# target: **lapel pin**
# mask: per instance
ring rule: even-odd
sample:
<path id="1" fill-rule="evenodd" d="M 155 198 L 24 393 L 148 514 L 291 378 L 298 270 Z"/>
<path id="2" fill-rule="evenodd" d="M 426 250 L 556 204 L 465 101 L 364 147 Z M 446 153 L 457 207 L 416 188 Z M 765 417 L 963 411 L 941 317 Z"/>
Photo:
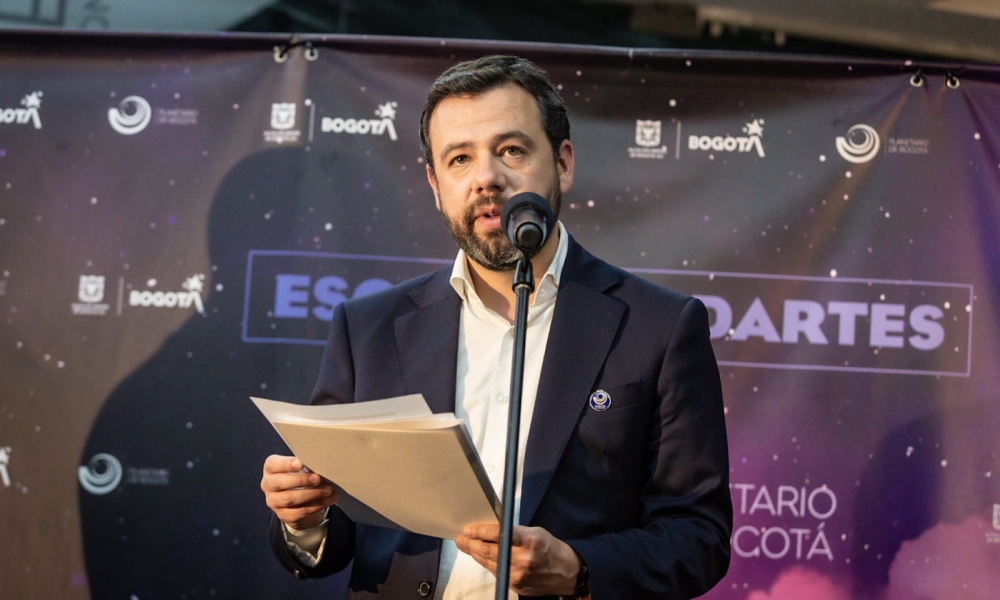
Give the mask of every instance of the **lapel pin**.
<path id="1" fill-rule="evenodd" d="M 599 412 L 603 412 L 609 408 L 611 404 L 611 396 L 603 390 L 598 390 L 592 394 L 589 400 L 589 404 L 592 409 Z"/>

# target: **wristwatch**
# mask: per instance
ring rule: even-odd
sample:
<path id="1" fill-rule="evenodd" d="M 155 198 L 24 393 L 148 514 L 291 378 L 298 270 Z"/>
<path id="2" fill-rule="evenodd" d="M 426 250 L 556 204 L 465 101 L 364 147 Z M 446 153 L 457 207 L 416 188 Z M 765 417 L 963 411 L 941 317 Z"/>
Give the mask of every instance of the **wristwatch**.
<path id="1" fill-rule="evenodd" d="M 562 596 L 559 600 L 582 600 L 590 598 L 589 574 L 587 566 L 582 557 L 574 550 L 579 562 L 579 569 L 576 580 L 574 594 L 570 596 Z"/>

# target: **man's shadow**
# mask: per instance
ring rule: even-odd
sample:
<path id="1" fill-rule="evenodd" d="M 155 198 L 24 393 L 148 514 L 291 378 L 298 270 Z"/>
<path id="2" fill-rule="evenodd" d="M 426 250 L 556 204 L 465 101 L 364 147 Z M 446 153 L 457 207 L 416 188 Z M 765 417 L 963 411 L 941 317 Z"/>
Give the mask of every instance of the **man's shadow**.
<path id="1" fill-rule="evenodd" d="M 938 409 L 888 432 L 874 453 L 875 458 L 860 478 L 852 550 L 853 597 L 863 600 L 884 598 L 891 579 L 893 562 L 905 543 L 915 540 L 937 525 L 957 525 L 973 515 L 990 522 L 992 505 L 1000 499 L 1000 454 L 997 450 L 996 425 L 1000 412 L 996 407 L 966 403 L 946 409 Z M 981 593 L 978 582 L 968 593 Z M 983 552 L 988 551 L 985 541 L 981 540 Z"/>
<path id="2" fill-rule="evenodd" d="M 314 582 L 298 582 L 274 560 L 267 539 L 268 510 L 259 486 L 264 458 L 270 453 L 290 453 L 249 399 L 251 395 L 302 403 L 308 400 L 319 368 L 322 345 L 246 343 L 241 338 L 248 255 L 251 249 L 316 250 L 313 232 L 318 222 L 325 232 L 323 252 L 404 255 L 412 251 L 413 238 L 399 232 L 418 232 L 430 225 L 440 228 L 430 207 L 404 206 L 410 201 L 390 188 L 392 180 L 376 195 L 365 197 L 378 163 L 335 153 L 282 147 L 252 155 L 235 166 L 221 183 L 210 210 L 209 249 L 213 272 L 207 273 L 203 314 L 196 313 L 110 395 L 97 416 L 79 462 L 86 467 L 97 454 L 109 455 L 122 466 L 122 482 L 108 493 L 94 494 L 80 487 L 79 502 L 86 567 L 92 598 L 152 600 L 160 598 L 342 598 L 347 575 Z M 92 474 L 99 479 L 112 463 L 96 459 Z M 325 339 L 326 323 L 315 323 L 314 337 Z M 383 207 L 374 228 L 372 203 Z"/>

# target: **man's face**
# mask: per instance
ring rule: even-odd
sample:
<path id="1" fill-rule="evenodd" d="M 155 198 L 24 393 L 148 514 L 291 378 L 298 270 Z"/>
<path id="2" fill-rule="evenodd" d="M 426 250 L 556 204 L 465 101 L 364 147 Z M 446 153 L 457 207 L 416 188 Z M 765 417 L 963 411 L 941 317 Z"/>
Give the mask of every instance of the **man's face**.
<path id="1" fill-rule="evenodd" d="M 573 148 L 569 141 L 563 141 L 556 157 L 542 127 L 540 111 L 533 97 L 520 86 L 511 84 L 473 97 L 449 97 L 441 101 L 431 115 L 428 128 L 433 167 L 427 166 L 428 180 L 435 193 L 437 207 L 459 247 L 475 262 L 494 271 L 514 270 L 519 254 L 501 229 L 500 216 L 504 202 L 517 193 L 530 191 L 546 197 L 557 218 L 561 195 L 570 189 L 573 179 Z"/>

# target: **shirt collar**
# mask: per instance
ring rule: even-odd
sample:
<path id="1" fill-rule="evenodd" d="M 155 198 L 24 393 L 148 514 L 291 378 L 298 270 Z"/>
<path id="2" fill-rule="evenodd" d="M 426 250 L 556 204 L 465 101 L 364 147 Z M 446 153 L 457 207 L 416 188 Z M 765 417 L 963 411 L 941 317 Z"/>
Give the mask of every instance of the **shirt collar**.
<path id="1" fill-rule="evenodd" d="M 568 249 L 568 234 L 561 221 L 557 221 L 559 237 L 556 251 L 548 268 L 538 285 L 532 303 L 534 305 L 554 300 L 559 284 Z M 467 255 L 460 249 L 456 258 L 449 283 L 464 302 L 474 301 L 481 304 L 481 302 L 473 284 L 467 261 Z"/>

